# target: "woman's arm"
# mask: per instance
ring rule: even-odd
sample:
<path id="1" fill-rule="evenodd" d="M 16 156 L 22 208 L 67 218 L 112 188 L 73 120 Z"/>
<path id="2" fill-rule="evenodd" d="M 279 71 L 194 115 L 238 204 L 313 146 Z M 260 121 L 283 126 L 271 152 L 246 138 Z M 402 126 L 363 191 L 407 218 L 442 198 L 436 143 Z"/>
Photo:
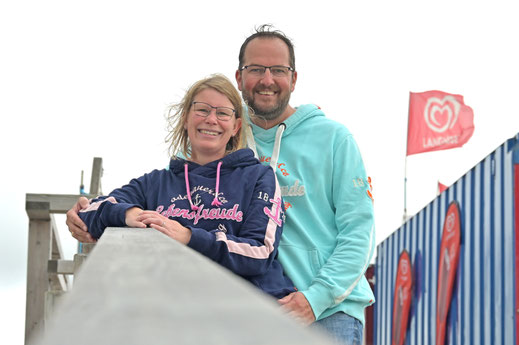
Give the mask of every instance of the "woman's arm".
<path id="1" fill-rule="evenodd" d="M 101 196 L 92 200 L 87 208 L 79 211 L 79 216 L 88 228 L 88 232 L 97 240 L 108 226 L 123 227 L 127 225 L 135 227 L 146 227 L 135 220 L 136 212 L 141 212 L 146 206 L 145 192 L 147 183 L 146 175 L 137 179 L 133 179 L 126 185 L 113 191 L 107 196 Z M 127 223 L 127 212 L 130 217 Z"/>

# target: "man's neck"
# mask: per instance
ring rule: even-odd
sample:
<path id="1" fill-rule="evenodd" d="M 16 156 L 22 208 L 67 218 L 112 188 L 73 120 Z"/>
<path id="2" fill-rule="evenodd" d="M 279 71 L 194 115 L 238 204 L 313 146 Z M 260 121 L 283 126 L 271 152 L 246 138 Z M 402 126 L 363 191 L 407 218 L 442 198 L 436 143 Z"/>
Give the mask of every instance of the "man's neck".
<path id="1" fill-rule="evenodd" d="M 266 120 L 260 117 L 256 116 L 251 117 L 251 121 L 256 125 L 264 129 L 269 129 L 274 127 L 278 125 L 284 121 L 292 115 L 296 110 L 290 106 L 288 105 L 285 110 L 281 115 L 274 119 L 270 120 Z"/>

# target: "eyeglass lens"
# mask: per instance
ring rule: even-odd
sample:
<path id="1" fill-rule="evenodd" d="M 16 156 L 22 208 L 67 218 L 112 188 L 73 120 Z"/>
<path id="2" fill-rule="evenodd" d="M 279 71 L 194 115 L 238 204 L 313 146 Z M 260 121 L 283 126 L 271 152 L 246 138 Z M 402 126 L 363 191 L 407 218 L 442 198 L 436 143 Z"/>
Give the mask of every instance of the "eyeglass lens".
<path id="1" fill-rule="evenodd" d="M 234 113 L 233 109 L 226 107 L 214 107 L 206 103 L 202 102 L 193 102 L 193 106 L 195 114 L 199 116 L 206 117 L 210 115 L 213 108 L 216 112 L 216 117 L 220 120 L 226 121 L 230 119 Z"/>

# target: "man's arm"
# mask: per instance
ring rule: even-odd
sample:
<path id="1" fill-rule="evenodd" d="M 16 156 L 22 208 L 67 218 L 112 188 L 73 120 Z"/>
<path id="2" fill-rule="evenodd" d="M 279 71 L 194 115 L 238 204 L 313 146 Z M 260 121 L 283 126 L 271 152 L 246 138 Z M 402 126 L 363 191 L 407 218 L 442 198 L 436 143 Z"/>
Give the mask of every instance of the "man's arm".
<path id="1" fill-rule="evenodd" d="M 85 243 L 95 243 L 95 240 L 88 231 L 87 227 L 83 221 L 80 218 L 78 214 L 80 210 L 85 209 L 89 206 L 89 200 L 85 197 L 80 197 L 78 201 L 66 214 L 66 223 L 72 236 L 80 242 Z"/>
<path id="2" fill-rule="evenodd" d="M 335 210 L 334 221 L 337 227 L 336 246 L 331 255 L 319 271 L 308 288 L 302 291 L 312 308 L 317 319 L 324 311 L 337 305 L 350 295 L 364 275 L 374 251 L 374 224 L 373 203 L 370 184 L 368 181 L 360 153 L 353 138 L 350 134 L 338 145 L 334 154 L 333 187 L 333 202 Z"/>

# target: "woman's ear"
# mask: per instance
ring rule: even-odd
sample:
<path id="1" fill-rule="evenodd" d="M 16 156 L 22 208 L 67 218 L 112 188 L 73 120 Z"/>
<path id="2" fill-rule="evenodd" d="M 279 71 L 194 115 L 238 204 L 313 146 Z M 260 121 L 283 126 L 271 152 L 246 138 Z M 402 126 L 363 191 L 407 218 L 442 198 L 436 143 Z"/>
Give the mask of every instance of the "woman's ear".
<path id="1" fill-rule="evenodd" d="M 233 136 L 235 136 L 238 132 L 240 129 L 242 125 L 242 120 L 241 118 L 237 118 L 235 123 L 233 131 Z"/>

